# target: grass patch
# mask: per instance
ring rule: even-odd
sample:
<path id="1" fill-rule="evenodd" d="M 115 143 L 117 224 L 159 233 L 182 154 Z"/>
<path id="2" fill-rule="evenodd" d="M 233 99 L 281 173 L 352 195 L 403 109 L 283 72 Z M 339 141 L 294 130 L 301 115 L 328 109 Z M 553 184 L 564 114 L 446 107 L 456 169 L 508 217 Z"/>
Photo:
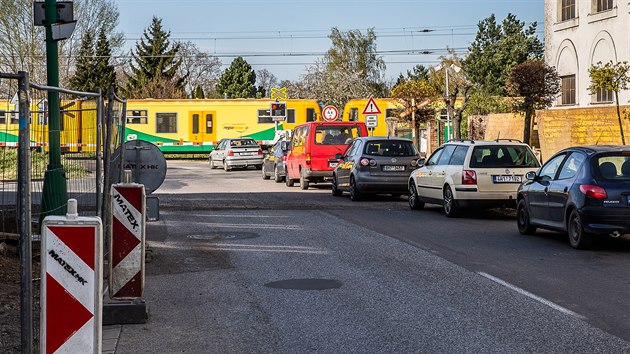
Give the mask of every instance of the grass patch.
<path id="1" fill-rule="evenodd" d="M 0 150 L 0 179 L 5 180 L 16 180 L 18 172 L 18 149 L 14 148 L 5 148 Z M 32 152 L 31 153 L 31 179 L 43 179 L 48 163 L 48 153 Z M 72 176 L 72 178 L 81 178 L 88 175 L 92 172 L 84 166 L 71 159 L 68 159 L 62 156 L 61 161 L 67 176 Z"/>

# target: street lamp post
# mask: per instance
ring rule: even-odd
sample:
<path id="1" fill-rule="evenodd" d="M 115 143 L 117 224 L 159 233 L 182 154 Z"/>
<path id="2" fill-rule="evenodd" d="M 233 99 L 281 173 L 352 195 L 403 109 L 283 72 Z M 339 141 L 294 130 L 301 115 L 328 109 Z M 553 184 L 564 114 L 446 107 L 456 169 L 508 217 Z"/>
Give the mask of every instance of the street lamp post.
<path id="1" fill-rule="evenodd" d="M 458 72 L 462 69 L 460 67 L 452 63 L 453 64 L 446 66 L 441 65 L 443 64 L 438 64 L 435 68 L 436 71 L 443 69 L 445 70 L 445 85 L 446 83 L 445 91 L 445 95 L 447 99 L 449 96 L 449 68 L 451 68 L 457 72 Z M 450 113 L 447 106 L 446 112 L 447 116 L 446 127 L 447 125 L 447 141 L 452 139 L 452 133 L 451 120 Z"/>

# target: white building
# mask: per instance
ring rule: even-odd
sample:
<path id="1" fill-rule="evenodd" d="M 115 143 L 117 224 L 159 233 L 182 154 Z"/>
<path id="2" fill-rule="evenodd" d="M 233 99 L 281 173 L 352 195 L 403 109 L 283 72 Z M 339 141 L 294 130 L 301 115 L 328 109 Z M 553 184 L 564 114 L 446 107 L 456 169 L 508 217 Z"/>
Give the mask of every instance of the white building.
<path id="1" fill-rule="evenodd" d="M 561 94 L 555 106 L 557 108 L 593 107 L 599 105 L 608 105 L 613 104 L 614 96 L 612 92 L 600 91 L 592 95 L 588 88 L 591 82 L 588 72 L 589 67 L 598 63 L 630 61 L 630 4 L 628 0 L 545 0 L 545 60 L 547 64 L 556 68 L 562 80 Z M 620 92 L 619 100 L 622 105 L 627 104 L 630 99 L 630 92 Z"/>

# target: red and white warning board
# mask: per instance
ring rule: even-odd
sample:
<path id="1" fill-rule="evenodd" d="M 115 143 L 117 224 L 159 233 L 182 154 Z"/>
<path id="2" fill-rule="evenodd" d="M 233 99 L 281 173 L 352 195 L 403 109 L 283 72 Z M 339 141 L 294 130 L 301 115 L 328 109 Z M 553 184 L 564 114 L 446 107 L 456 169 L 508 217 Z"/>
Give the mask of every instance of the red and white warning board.
<path id="1" fill-rule="evenodd" d="M 381 114 L 381 111 L 376 103 L 373 98 L 370 98 L 367 103 L 362 113 L 364 115 L 368 115 Z"/>
<path id="2" fill-rule="evenodd" d="M 144 284 L 145 232 L 146 199 L 144 185 L 132 183 L 128 184 L 114 184 L 111 189 L 112 211 L 112 220 L 111 227 L 109 293 L 111 299 L 138 299 L 143 296 Z"/>
<path id="3" fill-rule="evenodd" d="M 102 223 L 99 217 L 78 217 L 76 213 L 76 200 L 73 209 L 69 203 L 69 213 L 67 217 L 49 216 L 43 222 L 41 244 L 42 285 L 41 296 L 41 353 L 101 353 L 102 307 Z"/>

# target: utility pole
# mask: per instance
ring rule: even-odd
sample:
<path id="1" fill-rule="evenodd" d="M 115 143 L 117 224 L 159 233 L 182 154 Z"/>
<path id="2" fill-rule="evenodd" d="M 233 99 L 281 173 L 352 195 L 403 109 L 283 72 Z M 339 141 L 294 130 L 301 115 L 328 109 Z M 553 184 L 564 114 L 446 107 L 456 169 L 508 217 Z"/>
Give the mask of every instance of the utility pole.
<path id="1" fill-rule="evenodd" d="M 60 104 L 59 93 L 50 90 L 48 91 L 49 115 L 49 163 L 45 172 L 42 194 L 42 211 L 40 219 L 40 224 L 44 217 L 48 215 L 66 215 L 67 189 L 64 170 L 61 162 L 60 139 Z M 53 38 L 52 26 L 58 21 L 56 0 L 45 0 L 46 58 L 47 56 L 47 86 L 54 87 L 59 87 L 58 50 L 58 43 Z"/>

